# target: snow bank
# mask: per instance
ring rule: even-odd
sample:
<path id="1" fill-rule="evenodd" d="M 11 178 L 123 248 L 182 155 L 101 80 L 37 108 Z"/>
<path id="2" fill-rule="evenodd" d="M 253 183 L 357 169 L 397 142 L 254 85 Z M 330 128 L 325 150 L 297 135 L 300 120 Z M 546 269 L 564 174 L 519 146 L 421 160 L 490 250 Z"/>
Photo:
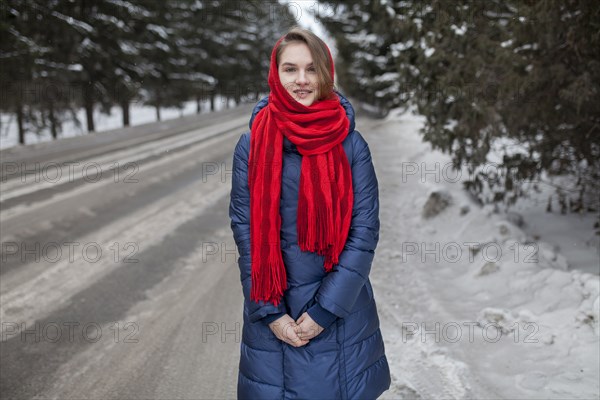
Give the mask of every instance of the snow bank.
<path id="1" fill-rule="evenodd" d="M 534 398 L 539 399 L 598 398 L 600 366 L 599 292 L 600 288 L 598 242 L 593 236 L 594 215 L 565 216 L 546 213 L 544 206 L 531 201 L 521 208 L 507 213 L 497 213 L 491 205 L 479 207 L 462 188 L 461 180 L 449 179 L 439 172 L 451 161 L 448 156 L 432 149 L 422 141 L 418 131 L 423 123 L 422 117 L 396 111 L 374 125 L 375 132 L 367 137 L 373 152 L 380 185 L 382 229 L 371 276 L 392 372 L 392 387 L 382 398 L 414 397 L 419 398 Z M 462 329 L 456 341 L 444 335 L 445 329 L 454 326 Z"/>

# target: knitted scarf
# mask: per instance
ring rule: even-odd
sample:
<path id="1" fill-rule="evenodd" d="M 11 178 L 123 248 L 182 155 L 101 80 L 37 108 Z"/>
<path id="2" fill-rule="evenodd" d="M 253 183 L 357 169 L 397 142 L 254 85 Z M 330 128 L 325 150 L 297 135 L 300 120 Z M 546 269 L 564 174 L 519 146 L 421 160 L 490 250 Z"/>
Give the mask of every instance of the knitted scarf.
<path id="1" fill-rule="evenodd" d="M 295 145 L 302 156 L 297 213 L 297 236 L 300 249 L 324 256 L 324 270 L 329 273 L 338 261 L 338 257 L 344 247 L 350 226 L 353 201 L 352 179 L 350 165 L 341 143 L 349 132 L 349 121 L 337 95 L 333 93 L 325 100 L 317 100 L 308 107 L 295 100 L 281 84 L 276 59 L 276 51 L 283 37 L 278 40 L 272 51 L 268 79 L 270 90 L 268 104 L 258 112 L 252 125 L 248 166 L 248 182 L 250 190 L 251 290 L 251 299 L 256 302 L 263 301 L 279 305 L 287 285 L 286 270 L 281 253 L 280 234 L 281 222 L 280 209 L 283 139 L 284 135 Z M 327 48 L 331 64 L 331 75 L 334 76 L 333 58 Z"/>

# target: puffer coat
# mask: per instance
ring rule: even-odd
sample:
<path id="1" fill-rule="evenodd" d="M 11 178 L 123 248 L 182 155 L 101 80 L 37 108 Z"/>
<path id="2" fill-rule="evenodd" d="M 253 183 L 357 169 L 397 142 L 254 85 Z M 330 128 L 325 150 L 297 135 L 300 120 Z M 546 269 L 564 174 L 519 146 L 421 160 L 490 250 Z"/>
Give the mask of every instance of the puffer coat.
<path id="1" fill-rule="evenodd" d="M 354 199 L 350 231 L 344 248 L 332 272 L 328 273 L 324 270 L 324 256 L 300 250 L 297 241 L 296 221 L 299 183 L 302 157 L 293 143 L 284 137 L 282 182 L 280 207 L 282 255 L 287 274 L 287 288 L 280 306 L 250 300 L 251 279 L 250 233 L 250 209 L 247 166 L 250 143 L 250 130 L 243 133 L 236 145 L 233 158 L 232 185 L 229 210 L 234 239 L 239 253 L 238 263 L 244 297 L 242 334 L 237 389 L 238 399 L 375 399 L 390 387 L 391 379 L 373 291 L 369 276 L 380 229 L 378 183 L 367 142 L 355 127 L 355 115 L 352 105 L 342 94 L 336 91 L 350 121 L 349 133 L 342 144 L 351 165 Z M 269 328 L 268 323 L 287 313 L 296 321 L 305 311 L 325 329 L 304 346 L 294 347 L 278 339 Z M 269 103 L 266 96 L 256 104 L 250 119 L 250 129 L 258 111 Z"/>

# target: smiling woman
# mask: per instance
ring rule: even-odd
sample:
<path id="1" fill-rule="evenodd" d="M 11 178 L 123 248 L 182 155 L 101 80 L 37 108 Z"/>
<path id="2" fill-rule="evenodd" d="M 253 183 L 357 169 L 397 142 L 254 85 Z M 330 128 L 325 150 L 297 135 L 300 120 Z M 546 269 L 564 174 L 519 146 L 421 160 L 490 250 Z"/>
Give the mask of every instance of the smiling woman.
<path id="1" fill-rule="evenodd" d="M 243 321 L 237 392 L 239 399 L 290 399 L 305 398 L 338 399 L 375 399 L 390 387 L 391 378 L 369 274 L 379 238 L 379 207 L 378 184 L 368 145 L 363 137 L 355 128 L 353 107 L 345 97 L 333 88 L 334 66 L 332 57 L 325 43 L 310 31 L 294 28 L 280 39 L 273 48 L 268 79 L 270 94 L 256 105 L 250 119 L 250 130 L 241 136 L 234 150 L 230 210 L 231 226 L 240 256 L 238 262 L 244 298 Z"/>
<path id="2" fill-rule="evenodd" d="M 333 85 L 333 77 L 331 73 L 332 67 L 327 47 L 314 35 L 307 35 L 300 30 L 292 31 L 281 41 L 276 53 L 276 61 L 278 65 L 281 84 L 297 101 L 306 106 L 310 106 L 317 100 L 324 100 L 332 95 Z"/>

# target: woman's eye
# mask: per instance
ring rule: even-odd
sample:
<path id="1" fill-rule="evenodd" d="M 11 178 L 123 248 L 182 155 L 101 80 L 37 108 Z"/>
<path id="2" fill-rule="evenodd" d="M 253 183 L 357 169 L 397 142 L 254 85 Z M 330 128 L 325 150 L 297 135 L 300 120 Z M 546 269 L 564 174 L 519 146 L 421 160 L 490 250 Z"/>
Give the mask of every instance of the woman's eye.
<path id="1" fill-rule="evenodd" d="M 283 71 L 288 72 L 293 72 L 297 69 L 293 68 L 287 68 Z M 309 68 L 308 71 L 311 72 L 316 72 L 316 69 L 314 68 Z"/>

